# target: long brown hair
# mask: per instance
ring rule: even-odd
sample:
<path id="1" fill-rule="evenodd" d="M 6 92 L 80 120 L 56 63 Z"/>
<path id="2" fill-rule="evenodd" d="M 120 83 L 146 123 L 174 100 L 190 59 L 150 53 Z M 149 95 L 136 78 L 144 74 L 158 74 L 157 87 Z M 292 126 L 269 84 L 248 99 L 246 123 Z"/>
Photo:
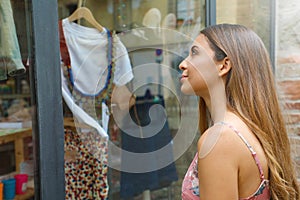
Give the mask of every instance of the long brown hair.
<path id="1" fill-rule="evenodd" d="M 284 121 L 279 104 L 278 97 L 276 92 L 275 85 L 270 59 L 267 51 L 263 43 L 256 33 L 249 29 L 241 25 L 225 24 L 221 24 L 208 27 L 200 32 L 207 37 L 210 47 L 215 51 L 215 60 L 220 61 L 226 56 L 230 59 L 231 66 L 231 70 L 227 76 L 226 86 L 227 106 L 242 119 L 256 136 L 260 142 L 267 158 L 269 170 L 269 175 L 271 195 L 272 199 L 277 200 L 290 200 L 299 199 L 299 190 L 296 176 L 290 153 L 290 145 Z M 205 112 L 201 113 L 204 109 L 200 106 L 200 129 L 203 130 L 203 126 L 207 126 Z"/>

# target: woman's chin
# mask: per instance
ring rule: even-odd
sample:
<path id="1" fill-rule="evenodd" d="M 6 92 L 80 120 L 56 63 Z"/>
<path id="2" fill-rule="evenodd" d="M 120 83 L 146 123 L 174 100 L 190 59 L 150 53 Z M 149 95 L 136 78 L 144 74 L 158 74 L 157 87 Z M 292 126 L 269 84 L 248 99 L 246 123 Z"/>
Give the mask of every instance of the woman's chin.
<path id="1" fill-rule="evenodd" d="M 195 95 L 195 93 L 193 89 L 191 88 L 187 88 L 182 86 L 181 88 L 181 92 L 186 95 Z"/>

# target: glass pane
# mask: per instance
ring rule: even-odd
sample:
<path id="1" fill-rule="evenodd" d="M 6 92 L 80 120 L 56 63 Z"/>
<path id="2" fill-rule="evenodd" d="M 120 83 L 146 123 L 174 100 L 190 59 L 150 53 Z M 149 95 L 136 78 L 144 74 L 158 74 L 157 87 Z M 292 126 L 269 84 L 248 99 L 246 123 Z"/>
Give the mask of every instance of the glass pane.
<path id="1" fill-rule="evenodd" d="M 0 3 L 0 160 L 0 187 L 4 186 L 4 199 L 20 198 L 25 195 L 29 198 L 34 196 L 34 176 L 33 161 L 34 157 L 33 153 L 32 128 L 32 117 L 33 107 L 30 90 L 30 83 L 29 72 L 32 67 L 30 61 L 32 48 L 31 43 L 30 15 L 28 1 L 8 0 L 1 0 Z"/>
<path id="2" fill-rule="evenodd" d="M 84 172 L 94 173 L 89 181 L 102 177 L 102 181 L 102 194 L 97 193 L 97 186 L 90 190 L 90 195 L 108 195 L 112 199 L 150 199 L 181 199 L 181 183 L 188 167 L 196 152 L 196 143 L 199 135 L 197 131 L 198 123 L 198 101 L 196 97 L 184 96 L 180 93 L 179 82 L 179 73 L 178 65 L 187 55 L 188 46 L 199 32 L 205 25 L 205 0 L 172 0 L 164 1 L 156 0 L 150 1 L 146 0 L 82 1 L 82 5 L 88 8 L 99 25 L 94 25 L 85 18 L 75 19 L 72 23 L 67 19 L 78 7 L 78 1 L 59 0 L 59 14 L 71 62 L 71 69 L 74 76 L 73 85 L 63 57 L 61 66 L 65 76 L 65 85 L 69 92 L 69 97 L 77 99 L 73 102 L 103 128 L 105 123 L 101 101 L 101 88 L 106 85 L 105 81 L 110 73 L 108 64 L 110 52 L 109 32 L 115 33 L 113 45 L 113 66 L 115 70 L 113 81 L 116 86 L 113 91 L 112 106 L 112 112 L 108 126 L 108 130 L 100 133 L 109 135 L 108 144 L 91 152 L 95 156 L 101 156 L 97 163 L 93 163 L 93 168 L 82 168 L 76 172 L 76 176 Z M 72 185 L 70 178 L 78 167 L 70 162 L 77 159 L 87 163 L 87 158 L 73 156 L 79 154 L 70 148 L 77 148 L 77 144 L 69 137 L 68 144 L 66 168 L 66 195 L 73 196 L 77 191 L 71 191 Z M 74 108 L 65 94 L 65 120 L 75 123 L 75 127 L 66 126 L 72 133 L 77 132 L 77 136 L 87 143 L 89 143 L 76 120 L 83 119 L 78 115 L 74 116 Z M 131 92 L 135 99 L 128 109 L 128 102 L 132 101 Z M 108 174 L 105 170 L 104 162 L 108 162 Z M 90 102 L 85 95 L 93 96 Z M 108 153 L 102 150 L 108 147 Z M 96 89 L 89 92 L 89 88 Z M 103 190 L 107 186 L 110 190 Z M 102 33 L 103 28 L 108 29 Z"/>
<path id="3" fill-rule="evenodd" d="M 216 7 L 217 19 L 217 23 L 235 23 L 244 25 L 250 28 L 256 32 L 262 39 L 265 44 L 267 49 L 270 50 L 270 42 L 271 28 L 270 30 L 271 24 L 271 7 L 272 9 L 271 1 L 244 0 L 240 1 L 236 0 L 232 0 L 226 1 L 218 0 L 216 1 L 217 9 Z"/>

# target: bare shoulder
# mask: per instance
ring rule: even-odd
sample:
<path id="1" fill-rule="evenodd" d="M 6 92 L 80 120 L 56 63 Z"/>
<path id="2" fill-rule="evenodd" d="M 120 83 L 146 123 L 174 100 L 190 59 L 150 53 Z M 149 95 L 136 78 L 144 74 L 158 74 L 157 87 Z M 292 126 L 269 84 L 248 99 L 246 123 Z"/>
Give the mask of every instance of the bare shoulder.
<path id="1" fill-rule="evenodd" d="M 240 154 L 239 148 L 244 150 L 244 148 L 241 144 L 240 140 L 234 131 L 227 126 L 225 125 L 219 124 L 211 127 L 204 132 L 198 141 L 198 151 L 199 159 L 206 158 L 204 157 L 211 156 L 224 157 L 230 160 L 237 161 L 238 158 Z"/>
<path id="2" fill-rule="evenodd" d="M 207 130 L 200 138 L 198 141 L 198 175 L 200 186 L 200 196 L 206 199 L 238 199 L 238 174 L 240 159 L 239 152 L 240 154 L 240 142 L 237 135 L 228 127 L 223 125 L 215 125 Z"/>

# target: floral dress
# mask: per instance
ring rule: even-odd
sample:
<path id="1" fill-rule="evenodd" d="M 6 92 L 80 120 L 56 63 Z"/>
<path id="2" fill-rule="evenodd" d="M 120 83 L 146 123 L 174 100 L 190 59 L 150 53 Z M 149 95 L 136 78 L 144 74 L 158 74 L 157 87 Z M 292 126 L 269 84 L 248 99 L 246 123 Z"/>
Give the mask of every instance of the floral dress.
<path id="1" fill-rule="evenodd" d="M 197 200 L 201 199 L 200 196 L 199 189 L 198 168 L 198 154 L 197 152 L 193 160 L 188 169 L 183 181 L 182 186 L 182 199 L 185 200 Z M 252 147 L 246 140 L 239 131 L 229 124 L 224 122 L 221 122 L 222 125 L 226 125 L 230 127 L 242 140 L 246 145 L 250 151 L 256 163 L 259 170 L 261 182 L 257 190 L 250 197 L 244 198 L 239 199 L 241 200 L 270 200 L 269 180 L 265 179 L 263 171 L 261 165 L 257 156 L 256 153 Z"/>

